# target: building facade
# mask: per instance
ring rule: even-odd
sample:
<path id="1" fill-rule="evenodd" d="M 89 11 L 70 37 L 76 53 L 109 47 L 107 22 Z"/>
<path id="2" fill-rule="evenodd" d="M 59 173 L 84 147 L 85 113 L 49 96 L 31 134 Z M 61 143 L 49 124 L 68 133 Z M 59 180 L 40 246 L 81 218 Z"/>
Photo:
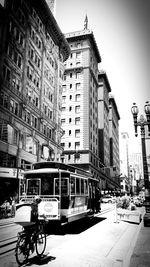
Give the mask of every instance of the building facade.
<path id="1" fill-rule="evenodd" d="M 109 98 L 109 128 L 110 146 L 110 166 L 115 166 L 118 174 L 120 173 L 120 164 L 119 147 L 119 124 L 120 116 L 117 107 L 116 102 L 113 96 L 110 93 Z"/>
<path id="2" fill-rule="evenodd" d="M 64 70 L 64 61 L 68 58 L 70 51 L 69 46 L 45 0 L 40 1 L 18 0 L 10 0 L 5 2 L 3 6 L 0 5 L 1 20 L 0 29 L 0 42 L 1 46 L 0 53 L 0 77 L 1 81 L 0 90 L 0 158 L 1 176 L 2 181 L 4 168 L 8 168 L 8 178 L 12 181 L 8 183 L 10 188 L 13 179 L 18 177 L 18 170 L 14 176 L 11 175 L 12 170 L 25 169 L 32 163 L 38 161 L 47 160 L 52 157 L 59 157 L 62 152 L 62 148 L 60 142 L 62 133 L 61 124 L 61 103 L 62 81 Z M 4 191 L 8 189 L 3 183 Z M 10 190 L 10 195 L 15 193 Z"/>
<path id="3" fill-rule="evenodd" d="M 65 163 L 71 164 L 75 164 L 83 168 L 93 174 L 94 177 L 99 179 L 101 189 L 106 188 L 106 183 L 111 189 L 114 185 L 111 179 L 105 175 L 105 174 L 99 153 L 98 135 L 99 121 L 98 116 L 100 115 L 98 109 L 99 88 L 98 73 L 99 75 L 98 65 L 101 61 L 101 59 L 97 45 L 92 31 L 87 28 L 88 20 L 86 15 L 86 17 L 83 30 L 66 34 L 65 36 L 71 48 L 71 53 L 65 64 L 65 68 L 62 98 L 62 109 L 61 126 L 64 131 L 64 133 L 61 139 L 61 144 L 64 149 L 61 160 Z"/>
<path id="4" fill-rule="evenodd" d="M 110 146 L 109 127 L 109 94 L 111 91 L 111 89 L 107 75 L 104 71 L 101 71 L 98 75 L 98 80 L 99 84 L 98 91 L 98 115 L 99 113 L 98 120 L 98 149 L 99 157 L 104 167 L 109 166 L 110 166 Z"/>

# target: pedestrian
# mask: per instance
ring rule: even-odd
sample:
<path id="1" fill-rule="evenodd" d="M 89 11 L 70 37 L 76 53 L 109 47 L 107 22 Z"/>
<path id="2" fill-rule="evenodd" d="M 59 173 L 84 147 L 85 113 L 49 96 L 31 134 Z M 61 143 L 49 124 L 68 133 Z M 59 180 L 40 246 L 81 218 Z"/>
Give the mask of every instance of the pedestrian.
<path id="1" fill-rule="evenodd" d="M 15 215 L 16 208 L 15 205 L 15 198 L 13 196 L 11 206 L 11 216 L 14 217 Z"/>
<path id="2" fill-rule="evenodd" d="M 96 213 L 100 212 L 101 210 L 101 193 L 99 188 L 97 186 L 95 194 L 95 203 Z"/>

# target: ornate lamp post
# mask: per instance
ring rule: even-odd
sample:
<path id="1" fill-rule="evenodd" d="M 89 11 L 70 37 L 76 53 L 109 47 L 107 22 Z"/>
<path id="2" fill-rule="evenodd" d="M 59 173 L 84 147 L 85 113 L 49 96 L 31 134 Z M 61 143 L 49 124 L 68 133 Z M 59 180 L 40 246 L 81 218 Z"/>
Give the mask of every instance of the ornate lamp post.
<path id="1" fill-rule="evenodd" d="M 145 188 L 145 206 L 146 212 L 143 219 L 144 221 L 144 226 L 150 225 L 150 184 L 148 170 L 147 159 L 146 154 L 145 135 L 145 126 L 148 126 L 148 134 L 150 137 L 150 105 L 148 101 L 147 101 L 144 107 L 144 109 L 146 116 L 146 120 L 145 117 L 142 115 L 141 114 L 139 119 L 138 121 L 138 116 L 139 110 L 136 104 L 137 103 L 133 103 L 131 110 L 133 117 L 134 124 L 135 130 L 135 134 L 136 138 L 138 136 L 138 132 L 137 130 L 138 126 L 140 126 L 141 132 L 141 141 L 142 149 L 143 167 L 144 180 Z"/>

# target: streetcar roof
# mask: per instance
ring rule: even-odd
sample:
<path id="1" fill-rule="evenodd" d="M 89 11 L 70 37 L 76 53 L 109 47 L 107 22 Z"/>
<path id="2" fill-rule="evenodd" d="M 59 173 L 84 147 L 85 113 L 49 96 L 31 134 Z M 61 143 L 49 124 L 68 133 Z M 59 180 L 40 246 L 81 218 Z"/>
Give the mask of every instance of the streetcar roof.
<path id="1" fill-rule="evenodd" d="M 88 173 L 84 175 L 82 174 L 72 172 L 65 170 L 60 169 L 58 170 L 59 169 L 49 168 L 44 168 L 42 169 L 31 170 L 24 172 L 24 174 L 25 176 L 29 174 L 29 175 L 31 174 L 35 174 L 50 173 L 61 173 L 59 172 L 63 173 L 61 172 L 68 174 L 75 175 L 79 177 L 79 176 L 85 178 L 91 178 L 90 175 L 88 177 Z"/>
<path id="2" fill-rule="evenodd" d="M 58 172 L 68 173 L 84 177 L 98 182 L 98 179 L 94 178 L 91 173 L 85 170 L 78 167 L 67 164 L 61 163 L 62 162 L 49 161 L 45 161 L 43 162 L 39 162 L 32 164 L 32 170 L 25 171 L 24 174 L 24 175 L 28 174 L 32 174 L 49 173 L 60 173 Z"/>

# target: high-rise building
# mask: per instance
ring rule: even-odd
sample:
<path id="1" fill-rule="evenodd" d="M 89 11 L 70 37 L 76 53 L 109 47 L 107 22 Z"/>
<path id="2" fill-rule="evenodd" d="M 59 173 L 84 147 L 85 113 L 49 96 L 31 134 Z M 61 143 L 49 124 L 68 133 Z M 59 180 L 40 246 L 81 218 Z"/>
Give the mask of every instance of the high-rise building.
<path id="1" fill-rule="evenodd" d="M 111 91 L 110 83 L 109 82 L 107 75 L 104 71 L 101 71 L 98 75 L 98 80 L 99 84 L 98 91 L 98 149 L 99 157 L 101 160 L 101 161 L 104 166 L 110 166 L 110 146 L 109 127 L 109 94 Z"/>
<path id="2" fill-rule="evenodd" d="M 92 31 L 87 28 L 87 17 L 86 17 L 84 30 L 66 34 L 65 36 L 71 48 L 71 53 L 65 65 L 65 68 L 62 97 L 62 116 L 61 120 L 64 133 L 61 140 L 62 145 L 64 149 L 64 161 L 68 163 L 91 164 L 90 165 L 92 169 L 93 173 L 99 162 L 98 153 L 98 104 L 97 100 L 98 96 L 98 63 L 101 62 L 101 59 L 96 42 Z"/>
<path id="3" fill-rule="evenodd" d="M 109 128 L 110 146 L 110 166 L 115 167 L 118 174 L 120 174 L 120 164 L 119 147 L 119 123 L 120 117 L 116 103 L 115 99 L 114 98 L 110 93 L 109 96 Z"/>
<path id="4" fill-rule="evenodd" d="M 50 159 L 51 156 L 58 157 L 63 152 L 60 143 L 62 133 L 60 117 L 61 115 L 61 101 L 62 81 L 64 70 L 64 62 L 68 58 L 70 51 L 69 46 L 45 0 L 37 1 L 23 0 L 6 0 L 4 5 L 0 5 L 0 81 L 1 79 L 0 88 L 0 167 L 1 185 L 3 188 L 2 193 L 15 194 L 17 179 L 19 174 L 17 170 L 25 168 L 35 162 Z M 6 172 L 7 167 L 7 186 L 5 182 Z"/>
<path id="5" fill-rule="evenodd" d="M 99 114 L 98 109 L 98 92 L 99 88 L 98 73 L 99 75 L 98 65 L 101 61 L 100 55 L 93 32 L 88 29 L 88 19 L 86 15 L 83 30 L 66 34 L 65 36 L 71 48 L 71 53 L 65 64 L 65 68 L 62 97 L 62 109 L 61 126 L 64 131 L 64 133 L 61 139 L 61 144 L 64 149 L 61 160 L 66 163 L 73 164 L 78 164 L 78 166 L 83 168 L 92 173 L 94 177 L 99 179 L 102 189 L 104 183 L 106 188 L 106 183 L 111 187 L 112 180 L 102 171 L 103 165 L 99 156 L 98 133 L 99 120 L 98 118 Z"/>

